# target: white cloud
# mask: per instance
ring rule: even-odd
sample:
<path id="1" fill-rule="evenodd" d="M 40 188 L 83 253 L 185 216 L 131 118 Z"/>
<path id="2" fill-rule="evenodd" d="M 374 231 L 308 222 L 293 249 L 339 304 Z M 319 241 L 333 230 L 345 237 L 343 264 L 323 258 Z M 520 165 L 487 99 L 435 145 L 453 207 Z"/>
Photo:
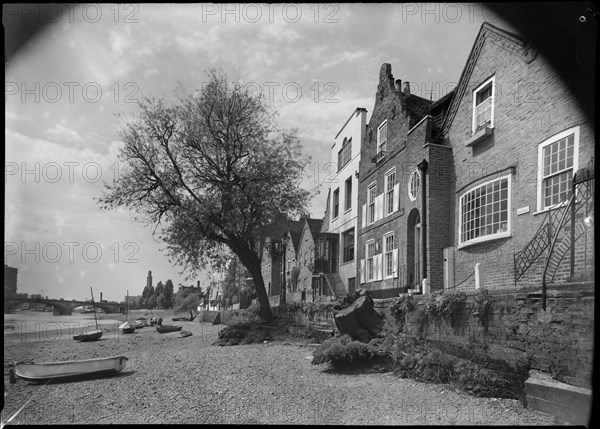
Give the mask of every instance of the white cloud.
<path id="1" fill-rule="evenodd" d="M 59 123 L 60 124 L 56 124 L 51 128 L 46 130 L 44 133 L 50 140 L 61 144 L 80 143 L 84 141 L 83 137 L 81 136 L 75 131 Z"/>

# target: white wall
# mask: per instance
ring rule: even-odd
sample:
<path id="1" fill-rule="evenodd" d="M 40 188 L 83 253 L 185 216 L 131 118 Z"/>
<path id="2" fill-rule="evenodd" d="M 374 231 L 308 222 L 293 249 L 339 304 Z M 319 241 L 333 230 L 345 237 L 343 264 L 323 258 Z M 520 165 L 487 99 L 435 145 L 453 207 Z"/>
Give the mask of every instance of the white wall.
<path id="1" fill-rule="evenodd" d="M 338 153 L 341 149 L 345 138 L 352 139 L 351 159 L 341 170 L 330 176 L 330 186 L 329 228 L 327 232 L 338 233 L 339 237 L 338 249 L 339 273 L 348 291 L 348 278 L 356 277 L 357 222 L 359 213 L 358 200 L 358 178 L 356 174 L 359 170 L 361 142 L 366 130 L 366 109 L 356 109 L 347 122 L 341 129 L 331 150 L 331 161 L 337 171 Z M 343 264 L 343 248 L 342 233 L 354 227 L 355 236 L 355 256 L 353 261 Z M 345 181 L 352 176 L 352 204 L 350 209 L 346 212 L 345 189 Z M 339 217 L 332 219 L 333 213 L 334 191 L 339 188 Z"/>

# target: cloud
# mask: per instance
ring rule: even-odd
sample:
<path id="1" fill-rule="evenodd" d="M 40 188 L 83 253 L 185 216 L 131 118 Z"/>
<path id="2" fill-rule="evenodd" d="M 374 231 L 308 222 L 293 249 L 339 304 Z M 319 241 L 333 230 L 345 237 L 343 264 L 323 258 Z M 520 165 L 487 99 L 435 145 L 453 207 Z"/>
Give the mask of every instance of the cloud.
<path id="1" fill-rule="evenodd" d="M 51 128 L 46 130 L 44 133 L 50 140 L 61 144 L 80 143 L 84 141 L 83 137 L 81 136 L 75 131 L 61 124 L 56 124 Z"/>

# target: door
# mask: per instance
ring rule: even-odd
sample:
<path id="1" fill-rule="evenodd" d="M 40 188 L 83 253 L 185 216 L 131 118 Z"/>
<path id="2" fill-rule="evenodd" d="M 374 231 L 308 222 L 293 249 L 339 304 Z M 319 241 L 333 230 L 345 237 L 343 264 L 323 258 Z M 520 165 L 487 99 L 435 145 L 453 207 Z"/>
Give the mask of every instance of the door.
<path id="1" fill-rule="evenodd" d="M 415 289 L 419 289 L 421 282 L 421 228 L 420 223 L 415 224 L 414 237 L 415 242 L 414 243 L 414 273 Z"/>

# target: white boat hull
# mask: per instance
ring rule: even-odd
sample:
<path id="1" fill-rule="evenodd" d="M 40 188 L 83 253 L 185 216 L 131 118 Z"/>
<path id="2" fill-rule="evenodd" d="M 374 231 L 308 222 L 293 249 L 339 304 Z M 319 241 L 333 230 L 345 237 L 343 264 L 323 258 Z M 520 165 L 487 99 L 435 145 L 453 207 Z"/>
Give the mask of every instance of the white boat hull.
<path id="1" fill-rule="evenodd" d="M 20 378 L 29 381 L 40 382 L 49 380 L 97 375 L 115 373 L 121 372 L 124 368 L 128 358 L 124 356 L 114 356 L 112 357 L 98 358 L 76 361 L 54 362 L 39 363 L 29 362 L 17 362 L 15 365 L 15 374 Z"/>

